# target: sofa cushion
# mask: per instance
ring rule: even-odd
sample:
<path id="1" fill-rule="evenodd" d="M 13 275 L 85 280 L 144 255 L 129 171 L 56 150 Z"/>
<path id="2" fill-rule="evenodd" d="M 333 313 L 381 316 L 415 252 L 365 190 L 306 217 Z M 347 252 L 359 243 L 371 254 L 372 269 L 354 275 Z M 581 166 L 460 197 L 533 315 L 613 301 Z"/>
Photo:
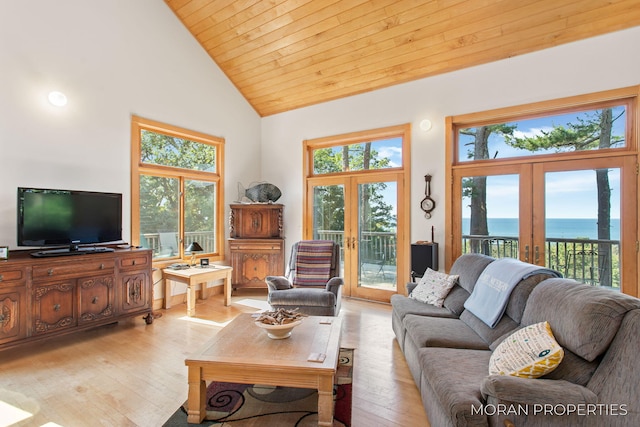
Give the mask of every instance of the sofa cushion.
<path id="1" fill-rule="evenodd" d="M 562 360 L 564 355 L 563 350 L 554 338 L 548 322 L 542 322 L 527 326 L 512 333 L 500 344 L 492 354 L 489 365 L 489 375 L 510 375 L 525 378 L 538 378 L 556 369 Z"/>
<path id="2" fill-rule="evenodd" d="M 505 313 L 507 315 L 517 323 L 521 323 L 522 317 L 529 297 L 534 288 L 541 282 L 554 276 L 547 273 L 536 273 L 520 281 L 511 294 L 506 308 Z"/>
<path id="3" fill-rule="evenodd" d="M 626 313 L 631 309 L 640 308 L 640 300 L 611 290 L 584 285 L 572 280 L 564 279 L 547 279 L 534 288 L 530 296 L 523 315 L 522 324 L 529 325 L 543 321 L 548 321 L 560 345 L 588 361 L 593 361 L 605 351 L 613 339 Z"/>
<path id="4" fill-rule="evenodd" d="M 398 318 L 402 320 L 408 314 L 413 314 L 425 316 L 453 318 L 457 316 L 446 308 L 423 303 L 398 294 L 392 295 L 390 300 L 394 314 L 398 316 Z"/>
<path id="5" fill-rule="evenodd" d="M 504 335 L 512 332 L 518 328 L 519 324 L 514 321 L 508 316 L 503 316 L 496 326 L 492 328 L 485 323 L 468 310 L 465 310 L 460 316 L 460 320 L 464 322 L 469 327 L 487 343 L 492 343 L 498 338 Z"/>
<path id="6" fill-rule="evenodd" d="M 633 310 L 626 314 L 614 339 L 589 383 L 588 388 L 594 391 L 599 397 L 601 402 L 627 402 L 628 415 L 625 420 L 625 426 L 640 425 L 640 384 L 640 365 L 638 361 L 638 343 L 640 343 L 640 310 Z"/>
<path id="7" fill-rule="evenodd" d="M 564 358 L 557 368 L 542 377 L 542 379 L 565 380 L 586 387 L 599 365 L 599 360 L 589 362 L 585 360 L 566 349 L 564 349 Z"/>
<path id="8" fill-rule="evenodd" d="M 470 253 L 459 256 L 453 264 L 449 273 L 450 274 L 459 276 L 459 285 L 470 293 L 471 293 L 480 275 L 489 264 L 495 260 L 495 259 L 486 255 L 473 253 Z"/>
<path id="9" fill-rule="evenodd" d="M 440 347 L 489 350 L 488 343 L 484 340 L 463 322 L 458 319 L 452 318 L 442 318 L 413 315 L 409 314 L 403 320 L 406 332 L 405 340 L 411 339 L 416 347 Z"/>
<path id="10" fill-rule="evenodd" d="M 445 273 L 435 271 L 428 267 L 423 276 L 416 287 L 414 288 L 409 297 L 418 301 L 438 307 L 442 307 L 445 298 L 457 281 L 459 276 L 455 275 L 448 275 Z"/>
<path id="11" fill-rule="evenodd" d="M 419 363 L 422 370 L 421 389 L 431 391 L 433 395 L 426 396 L 423 392 L 422 399 L 437 399 L 440 407 L 447 413 L 450 425 L 465 426 L 472 426 L 487 425 L 487 418 L 485 413 L 481 410 L 484 402 L 480 389 L 482 382 L 487 376 L 487 368 L 491 352 L 480 350 L 468 350 L 448 348 L 424 348 L 419 351 Z M 446 424 L 435 424 L 438 420 L 428 417 L 432 426 Z"/>
<path id="12" fill-rule="evenodd" d="M 455 314 L 456 318 L 460 316 L 464 310 L 464 303 L 470 294 L 467 290 L 456 284 L 451 290 L 445 299 L 444 298 L 443 306 Z"/>
<path id="13" fill-rule="evenodd" d="M 451 267 L 450 274 L 459 276 L 458 282 L 451 290 L 445 299 L 443 305 L 458 317 L 464 312 L 464 303 L 469 297 L 479 276 L 486 267 L 488 265 L 496 259 L 482 254 L 475 254 L 471 253 L 460 256 Z"/>

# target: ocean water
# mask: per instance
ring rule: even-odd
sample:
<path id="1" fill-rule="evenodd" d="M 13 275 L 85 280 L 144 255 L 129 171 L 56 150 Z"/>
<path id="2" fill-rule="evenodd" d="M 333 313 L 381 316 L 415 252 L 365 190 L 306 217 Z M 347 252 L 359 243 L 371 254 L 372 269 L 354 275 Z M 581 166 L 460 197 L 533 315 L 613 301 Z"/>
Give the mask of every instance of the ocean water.
<path id="1" fill-rule="evenodd" d="M 585 219 L 550 218 L 546 220 L 546 237 L 565 238 L 571 239 L 578 238 L 597 239 L 597 219 L 593 218 Z M 489 234 L 494 236 L 517 237 L 519 220 L 518 218 L 488 218 Z M 611 219 L 611 240 L 620 240 L 620 219 Z M 462 227 L 463 234 L 469 234 L 470 218 L 463 218 Z"/>

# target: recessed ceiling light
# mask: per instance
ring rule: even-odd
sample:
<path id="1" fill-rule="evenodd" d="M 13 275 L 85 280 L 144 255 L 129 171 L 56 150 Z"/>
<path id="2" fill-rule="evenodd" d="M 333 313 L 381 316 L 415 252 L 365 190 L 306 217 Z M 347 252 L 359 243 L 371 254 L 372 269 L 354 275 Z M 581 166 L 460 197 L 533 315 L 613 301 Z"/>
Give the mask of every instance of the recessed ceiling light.
<path id="1" fill-rule="evenodd" d="M 419 127 L 424 131 L 428 131 L 432 128 L 432 124 L 430 120 L 426 119 L 425 119 L 421 121 Z"/>
<path id="2" fill-rule="evenodd" d="M 61 92 L 57 91 L 53 91 L 49 93 L 48 98 L 49 102 L 53 105 L 58 107 L 62 107 L 66 105 L 68 100 L 67 99 L 66 95 Z"/>

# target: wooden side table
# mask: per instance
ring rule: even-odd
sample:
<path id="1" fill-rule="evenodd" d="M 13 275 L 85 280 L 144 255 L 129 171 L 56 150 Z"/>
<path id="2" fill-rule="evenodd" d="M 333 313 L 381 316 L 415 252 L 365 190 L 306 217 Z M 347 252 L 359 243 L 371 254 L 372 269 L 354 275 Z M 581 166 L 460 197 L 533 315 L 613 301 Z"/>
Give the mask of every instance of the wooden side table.
<path id="1" fill-rule="evenodd" d="M 175 270 L 166 268 L 162 270 L 165 288 L 164 308 L 170 308 L 170 304 L 171 290 L 169 281 L 176 281 L 187 285 L 187 314 L 191 317 L 195 315 L 196 290 L 198 284 L 202 284 L 202 290 L 203 298 L 205 298 L 207 282 L 222 279 L 224 292 L 224 305 L 229 306 L 231 302 L 231 274 L 233 269 L 228 266 L 210 266 L 206 268 L 194 267 L 181 270 Z"/>

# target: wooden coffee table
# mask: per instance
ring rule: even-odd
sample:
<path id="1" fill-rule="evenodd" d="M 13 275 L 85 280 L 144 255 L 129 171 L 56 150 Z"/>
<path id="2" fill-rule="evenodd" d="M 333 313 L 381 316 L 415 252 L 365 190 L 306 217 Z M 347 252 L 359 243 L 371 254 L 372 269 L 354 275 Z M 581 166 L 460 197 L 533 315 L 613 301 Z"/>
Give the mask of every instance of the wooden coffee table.
<path id="1" fill-rule="evenodd" d="M 333 426 L 333 386 L 338 360 L 342 319 L 338 317 L 321 317 L 311 316 L 304 319 L 301 325 L 296 327 L 289 338 L 278 340 L 268 338 L 266 331 L 254 325 L 254 319 L 251 314 L 241 314 L 214 336 L 198 351 L 187 358 L 189 390 L 187 408 L 189 423 L 201 423 L 205 416 L 206 382 L 212 380 L 216 381 L 318 389 L 318 426 Z M 325 355 L 323 361 L 308 361 L 313 354 Z"/>

